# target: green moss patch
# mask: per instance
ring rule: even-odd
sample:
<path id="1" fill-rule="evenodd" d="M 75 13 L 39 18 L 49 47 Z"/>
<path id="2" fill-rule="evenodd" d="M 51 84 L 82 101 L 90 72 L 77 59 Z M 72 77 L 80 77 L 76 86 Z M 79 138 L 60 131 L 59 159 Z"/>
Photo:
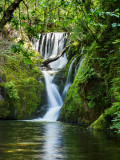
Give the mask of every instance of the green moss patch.
<path id="1" fill-rule="evenodd" d="M 26 62 L 21 50 L 19 54 L 15 52 L 16 53 L 12 52 L 11 48 L 12 42 L 4 41 L 0 40 L 0 52 L 3 54 L 0 54 L 0 87 L 2 91 L 2 96 L 4 97 L 4 101 L 0 101 L 0 119 L 29 119 L 35 117 L 36 115 L 37 110 L 39 109 L 42 104 L 42 96 L 45 92 L 45 88 L 42 82 L 38 81 L 38 79 L 42 79 L 43 77 L 42 73 L 41 72 L 36 65 L 36 59 L 35 57 L 37 53 L 35 51 L 34 55 L 35 55 L 33 59 L 29 59 L 29 63 Z M 31 54 L 31 50 L 27 50 L 27 54 L 29 51 Z"/>

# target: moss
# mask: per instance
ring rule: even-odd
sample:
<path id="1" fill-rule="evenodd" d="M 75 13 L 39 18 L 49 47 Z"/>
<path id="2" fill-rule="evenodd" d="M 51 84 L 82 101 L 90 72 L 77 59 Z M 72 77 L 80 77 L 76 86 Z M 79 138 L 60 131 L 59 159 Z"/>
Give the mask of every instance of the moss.
<path id="1" fill-rule="evenodd" d="M 63 121 L 72 122 L 77 122 L 88 123 L 86 124 L 91 123 L 97 119 L 103 111 L 111 105 L 111 103 L 109 93 L 106 94 L 106 85 L 104 79 L 101 75 L 101 70 L 95 65 L 94 54 L 86 54 L 85 57 L 84 61 L 82 63 L 81 67 L 80 67 L 72 85 L 71 86 L 65 98 L 65 102 L 61 111 L 60 119 Z M 92 49 L 94 45 L 90 48 Z"/>
<path id="2" fill-rule="evenodd" d="M 6 41 L 7 42 L 1 41 L 0 45 L 2 54 L 0 54 L 0 65 L 1 63 L 0 72 L 0 87 L 3 91 L 4 102 L 0 104 L 0 118 L 3 119 L 29 119 L 35 117 L 38 109 L 39 109 L 43 102 L 43 96 L 45 92 L 45 88 L 42 82 L 37 80 L 39 79 L 43 79 L 43 76 L 41 72 L 36 65 L 35 60 L 36 62 L 37 53 L 31 49 L 27 51 L 30 52 L 34 52 L 33 55 L 34 53 L 33 61 L 31 57 L 30 63 L 25 63 L 25 58 L 22 54 L 22 50 L 20 54 L 11 52 L 10 45 L 11 47 L 11 43 Z M 3 46 L 6 45 L 6 48 Z"/>
<path id="3" fill-rule="evenodd" d="M 92 125 L 91 124 L 89 128 L 91 129 L 98 130 L 102 130 L 107 129 L 107 125 L 106 127 L 107 123 L 106 120 L 104 116 L 104 114 L 102 114 Z"/>
<path id="4" fill-rule="evenodd" d="M 0 108 L 3 107 L 4 104 L 2 100 L 0 100 Z"/>
<path id="5" fill-rule="evenodd" d="M 61 111 L 60 120 L 74 123 L 77 122 L 79 115 L 79 107 L 81 103 L 81 101 L 80 97 L 76 88 L 74 88 L 74 83 L 70 88 L 66 96 L 65 101 L 63 107 Z"/>
<path id="6" fill-rule="evenodd" d="M 103 114 L 101 115 L 100 116 L 97 120 L 88 127 L 90 129 L 99 130 L 103 130 L 110 129 L 110 125 L 112 125 L 113 121 L 112 123 L 111 119 L 112 121 L 115 116 L 115 113 L 120 110 L 120 107 L 118 106 L 113 106 L 105 110 Z"/>
<path id="7" fill-rule="evenodd" d="M 12 99 L 18 100 L 19 99 L 16 87 L 14 83 L 12 82 L 6 82 L 5 85 L 5 91 L 8 95 L 9 98 L 14 98 Z"/>
<path id="8" fill-rule="evenodd" d="M 36 110 L 37 111 L 39 107 L 42 103 L 42 99 L 41 95 L 44 90 L 45 89 L 43 84 L 42 83 L 37 81 L 35 78 L 31 77 L 30 78 L 18 81 L 16 84 L 16 87 L 18 91 L 18 95 L 20 99 L 19 100 L 19 104 L 17 106 L 17 116 L 18 114 L 17 118 L 21 119 L 22 118 L 29 118 L 33 117 L 33 112 L 34 114 Z"/>
<path id="9" fill-rule="evenodd" d="M 80 67 L 72 85 L 71 86 L 65 98 L 65 102 L 62 109 L 61 108 L 60 120 L 74 123 L 78 123 L 81 122 L 87 124 L 93 124 L 88 128 L 98 130 L 106 129 L 110 129 L 110 127 L 113 123 L 113 121 L 112 121 L 120 110 L 120 89 L 119 80 L 120 74 L 119 70 L 120 66 L 119 57 L 119 47 L 117 47 L 114 53 L 114 55 L 110 53 L 110 54 L 105 53 L 105 49 L 103 54 L 101 51 L 102 50 L 106 48 L 99 48 L 99 47 L 95 41 L 92 45 L 87 47 L 84 54 L 85 54 L 85 59 Z M 119 120 L 115 124 L 119 124 Z"/>
<path id="10" fill-rule="evenodd" d="M 5 102 L 0 100 L 0 119 L 6 119 L 7 116 L 10 112 L 6 106 L 6 103 Z"/>
<path id="11" fill-rule="evenodd" d="M 44 61 L 38 52 L 32 49 L 31 52 L 31 53 L 35 56 L 31 57 L 31 59 L 33 62 L 34 63 L 37 65 L 41 65 Z"/>
<path id="12" fill-rule="evenodd" d="M 6 106 L 4 107 L 10 112 L 7 112 L 6 117 L 6 118 L 21 119 L 29 119 L 35 117 L 35 113 L 38 109 L 42 103 L 42 93 L 45 92 L 45 88 L 42 82 L 37 81 L 35 78 L 31 77 L 27 79 L 18 80 L 13 82 L 14 81 L 8 82 L 6 82 L 4 86 L 4 94 L 5 102 Z"/>

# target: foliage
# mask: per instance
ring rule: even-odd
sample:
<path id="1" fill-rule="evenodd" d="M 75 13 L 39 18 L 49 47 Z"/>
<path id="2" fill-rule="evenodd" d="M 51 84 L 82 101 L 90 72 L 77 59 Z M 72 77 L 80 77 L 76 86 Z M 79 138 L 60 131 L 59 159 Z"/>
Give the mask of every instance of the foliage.
<path id="1" fill-rule="evenodd" d="M 111 27 L 114 29 L 118 28 L 120 24 L 119 23 L 119 14 L 120 16 L 118 5 L 118 0 L 114 2 L 110 0 L 108 0 L 107 5 L 106 4 L 106 0 L 105 2 L 100 0 L 94 1 L 89 0 L 87 1 L 71 0 L 73 1 L 68 0 L 62 1 L 64 0 L 54 0 L 56 1 L 50 0 L 43 0 L 42 2 L 39 0 L 27 0 L 22 2 L 21 2 L 18 9 L 16 9 L 16 10 L 12 16 L 12 20 L 11 21 L 12 27 L 18 29 L 26 31 L 30 38 L 34 37 L 38 38 L 38 33 L 46 31 L 61 30 L 68 31 L 66 32 L 71 32 L 71 38 L 75 40 L 85 41 L 91 37 L 93 41 L 98 40 L 96 35 L 95 34 L 104 30 L 107 28 Z M 0 3 L 2 7 L 1 8 L 0 12 L 1 18 L 4 14 L 4 10 L 5 11 L 11 3 L 8 1 L 1 1 Z M 113 6 L 114 3 L 114 8 Z"/>
<path id="2" fill-rule="evenodd" d="M 18 100 L 19 99 L 17 90 L 15 84 L 12 82 L 7 82 L 5 85 L 5 89 L 6 95 L 7 93 L 9 98 L 13 98 L 14 100 Z"/>
<path id="3" fill-rule="evenodd" d="M 119 84 L 120 80 L 120 71 L 118 67 L 118 74 L 117 78 L 114 78 L 112 82 L 113 82 L 113 85 L 112 90 L 116 100 L 117 101 L 113 103 L 113 106 L 117 108 L 119 108 L 117 112 L 115 112 L 115 118 L 113 120 L 113 126 L 112 124 L 111 129 L 116 129 L 116 132 L 120 133 L 120 113 L 119 115 L 120 111 L 119 112 L 120 108 L 120 82 Z"/>
<path id="4" fill-rule="evenodd" d="M 113 126 L 112 124 L 111 129 L 115 129 L 115 133 L 116 132 L 120 134 L 120 115 L 118 111 L 116 114 L 116 116 L 113 120 Z"/>
<path id="5" fill-rule="evenodd" d="M 113 123 L 113 129 L 115 125 L 119 128 L 119 118 L 114 124 L 112 119 L 115 117 L 115 113 L 120 110 L 119 104 L 120 100 L 119 98 L 120 94 L 119 85 L 119 79 L 120 75 L 117 73 L 119 69 L 120 65 L 119 56 L 119 46 L 120 48 L 119 39 L 119 27 L 118 18 L 119 12 L 117 9 L 117 4 L 113 10 L 113 8 L 109 8 L 110 13 L 108 12 L 108 8 L 102 8 L 102 4 L 96 6 L 93 5 L 92 7 L 96 7 L 89 10 L 89 12 L 86 11 L 83 16 L 83 20 L 86 14 L 86 18 L 84 26 L 83 31 L 80 24 L 80 23 L 74 27 L 77 29 L 71 33 L 73 40 L 77 38 L 81 46 L 85 46 L 84 54 L 86 58 L 85 59 L 76 76 L 75 79 L 68 92 L 65 99 L 65 103 L 62 109 L 60 118 L 62 121 L 79 122 L 89 123 L 93 122 L 90 128 L 95 129 L 110 129 L 110 125 Z M 117 22 L 118 26 L 114 26 L 113 20 Z M 77 51 L 74 51 L 74 54 L 78 54 Z M 106 21 L 103 19 L 106 18 Z M 77 100 L 76 98 L 77 95 Z M 99 0 L 98 3 L 99 4 Z"/>
<path id="6" fill-rule="evenodd" d="M 31 65 L 29 64 L 34 63 L 41 64 L 43 60 L 39 53 L 37 51 L 33 50 L 33 47 L 29 41 L 28 42 L 22 39 L 18 40 L 17 41 L 17 42 L 12 45 L 11 48 L 11 52 L 13 52 L 15 54 L 21 55 L 23 59 L 25 64 L 27 65 Z"/>
<path id="7" fill-rule="evenodd" d="M 3 101 L 0 100 L 0 119 L 28 119 L 34 117 L 41 104 L 43 103 L 42 94 L 44 94 L 45 90 L 43 83 L 38 81 L 38 79 L 43 78 L 41 72 L 33 62 L 32 59 L 30 64 L 24 62 L 24 58 L 22 50 L 18 51 L 17 53 L 12 52 L 10 46 L 14 43 L 6 42 L 0 39 L 0 53 L 1 51 L 0 58 L 0 90 L 2 90 Z M 24 43 L 21 41 L 17 43 L 17 45 L 21 43 Z M 33 52 L 34 55 L 38 53 L 35 52 L 35 53 Z M 28 50 L 28 53 L 32 51 Z"/>

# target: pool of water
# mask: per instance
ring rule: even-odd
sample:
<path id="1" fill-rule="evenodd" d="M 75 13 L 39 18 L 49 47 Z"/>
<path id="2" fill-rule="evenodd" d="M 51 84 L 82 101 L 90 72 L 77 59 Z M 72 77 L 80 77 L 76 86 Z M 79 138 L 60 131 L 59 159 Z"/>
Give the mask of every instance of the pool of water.
<path id="1" fill-rule="evenodd" d="M 119 136 L 109 132 L 108 133 L 104 132 L 89 131 L 82 127 L 74 125 L 67 124 L 59 122 L 47 122 L 27 121 L 0 121 L 0 160 L 120 160 L 120 138 Z"/>

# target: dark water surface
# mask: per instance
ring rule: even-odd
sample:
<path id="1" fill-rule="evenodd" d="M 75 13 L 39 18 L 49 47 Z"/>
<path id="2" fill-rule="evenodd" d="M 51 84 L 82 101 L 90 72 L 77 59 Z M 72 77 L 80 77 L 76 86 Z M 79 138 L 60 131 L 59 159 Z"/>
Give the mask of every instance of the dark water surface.
<path id="1" fill-rule="evenodd" d="M 49 122 L 21 121 L 0 121 L 0 160 L 120 160 L 120 137 L 114 135 L 114 133 L 99 132 L 91 131 L 87 131 L 86 129 L 79 126 L 72 125 L 58 122 Z"/>

